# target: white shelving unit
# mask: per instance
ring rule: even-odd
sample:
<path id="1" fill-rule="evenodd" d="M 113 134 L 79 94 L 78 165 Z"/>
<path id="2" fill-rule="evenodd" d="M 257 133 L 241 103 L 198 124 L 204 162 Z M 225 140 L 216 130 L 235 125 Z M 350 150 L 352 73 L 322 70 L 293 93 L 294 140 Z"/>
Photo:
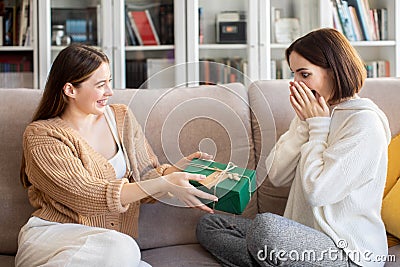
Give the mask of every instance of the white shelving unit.
<path id="1" fill-rule="evenodd" d="M 320 27 L 332 26 L 330 0 L 224 0 L 161 0 L 155 1 L 143 0 L 30 0 L 33 8 L 34 20 L 33 34 L 32 47 L 0 47 L 0 51 L 14 52 L 23 51 L 32 51 L 34 60 L 33 88 L 44 88 L 45 82 L 53 60 L 63 46 L 51 46 L 51 8 L 61 8 L 93 6 L 97 6 L 100 32 L 97 46 L 109 56 L 111 62 L 114 88 L 126 88 L 126 65 L 128 60 L 139 58 L 164 58 L 173 56 L 174 64 L 179 65 L 174 74 L 175 84 L 179 86 L 198 81 L 201 70 L 197 62 L 203 58 L 230 57 L 242 57 L 246 62 L 246 68 L 244 72 L 251 81 L 262 79 L 271 79 L 271 60 L 284 59 L 284 52 L 290 43 L 283 44 L 274 42 L 272 27 L 270 16 L 273 7 L 282 9 L 281 17 L 306 17 L 299 15 L 301 8 L 307 8 L 305 4 L 312 5 L 314 9 L 310 8 L 307 19 L 311 26 L 309 30 Z M 151 46 L 125 46 L 125 4 L 142 4 L 147 2 L 151 3 L 159 3 L 172 2 L 174 6 L 174 44 Z M 370 0 L 370 8 L 386 8 L 388 12 L 388 40 L 382 41 L 361 41 L 352 43 L 365 61 L 382 59 L 390 61 L 390 76 L 400 77 L 400 19 L 400 0 Z M 245 11 L 247 15 L 247 44 L 217 44 L 215 36 L 215 25 L 216 15 L 224 11 Z M 203 43 L 199 45 L 199 7 L 203 7 L 204 17 L 203 23 L 204 37 Z M 315 20 L 310 23 L 311 17 Z"/>
<path id="2" fill-rule="evenodd" d="M 139 5 L 147 6 L 145 4 L 150 4 L 155 1 L 147 1 L 121 0 L 114 0 L 114 5 L 113 10 L 115 18 L 119 18 L 118 25 L 123 25 L 113 30 L 114 38 L 113 48 L 114 54 L 114 84 L 115 88 L 125 88 L 126 84 L 126 60 L 130 58 L 154 58 L 163 58 L 168 53 L 174 53 L 174 64 L 181 64 L 186 62 L 186 45 L 185 41 L 186 35 L 186 20 L 185 13 L 186 1 L 184 0 L 156 1 L 159 3 L 173 3 L 174 7 L 174 37 L 175 39 L 174 44 L 164 45 L 138 46 L 125 46 L 125 5 L 134 4 L 139 2 Z M 180 84 L 186 82 L 186 73 L 179 72 L 175 72 L 175 83 Z"/>
<path id="3" fill-rule="evenodd" d="M 36 0 L 30 0 L 29 3 L 32 17 L 30 18 L 31 36 L 31 46 L 0 46 L 0 52 L 9 54 L 25 52 L 32 54 L 32 58 L 33 60 L 32 65 L 33 71 L 32 73 L 18 72 L 8 72 L 0 73 L 1 84 L 6 87 L 10 84 L 19 84 L 16 86 L 20 87 L 21 83 L 20 79 L 28 79 L 33 81 L 31 82 L 23 82 L 22 86 L 29 88 L 38 88 L 38 65 L 39 67 L 38 58 L 38 42 L 37 38 L 38 34 L 37 24 L 38 13 L 38 9 Z M 7 1 L 14 4 L 17 2 Z M 12 80 L 19 80 L 15 82 Z"/>
<path id="4" fill-rule="evenodd" d="M 357 49 L 364 61 L 368 61 L 380 59 L 386 60 L 390 61 L 390 76 L 400 77 L 400 63 L 399 59 L 400 47 L 400 4 L 399 0 L 369 0 L 370 6 L 372 8 L 386 8 L 388 11 L 388 40 L 382 41 L 371 41 L 353 42 L 352 45 Z"/>
<path id="5" fill-rule="evenodd" d="M 260 23 L 259 27 L 260 31 L 260 41 L 259 45 L 260 49 L 259 78 L 264 80 L 271 79 L 271 60 L 284 60 L 285 50 L 291 43 L 276 43 L 273 32 L 274 23 L 271 21 L 270 16 L 265 16 L 265 14 L 271 14 L 275 8 L 280 9 L 281 11 L 281 18 L 299 18 L 300 22 L 300 36 L 316 28 L 328 27 L 332 27 L 331 17 L 330 2 L 332 0 L 309 0 L 305 1 L 287 0 L 259 0 L 259 11 Z"/>
<path id="6" fill-rule="evenodd" d="M 38 7 L 39 11 L 38 15 L 40 28 L 39 35 L 39 83 L 39 87 L 43 89 L 52 63 L 57 55 L 65 46 L 58 46 L 52 45 L 52 37 L 51 12 L 52 8 L 71 8 L 82 9 L 90 7 L 97 9 L 97 20 L 98 34 L 99 34 L 96 46 L 106 53 L 110 60 L 113 61 L 113 44 L 112 31 L 110 31 L 110 25 L 114 25 L 115 23 L 113 19 L 112 8 L 112 2 L 108 0 L 71 0 L 67 1 L 59 0 L 38 0 Z"/>
<path id="7" fill-rule="evenodd" d="M 369 0 L 370 8 L 387 8 L 388 12 L 388 28 L 389 40 L 379 41 L 365 41 L 351 42 L 356 49 L 364 61 L 381 60 L 386 60 L 390 61 L 390 76 L 400 77 L 400 64 L 398 56 L 400 52 L 400 20 L 398 19 L 400 14 L 400 4 L 399 0 Z M 272 28 L 271 20 L 263 18 L 261 14 L 270 14 L 272 7 L 282 8 L 283 12 L 282 17 L 296 17 L 294 10 L 298 11 L 299 7 L 294 4 L 305 3 L 305 1 L 289 0 L 259 0 L 260 6 L 260 29 L 265 29 L 265 31 L 260 30 L 260 72 L 259 79 L 271 79 L 271 60 L 275 60 L 284 59 L 284 51 L 290 44 L 284 44 L 271 42 Z M 332 11 L 331 9 L 330 0 L 307 0 L 308 5 L 317 6 L 317 14 L 314 14 L 318 20 L 317 27 L 332 27 L 333 24 L 331 18 Z M 303 6 L 302 8 L 308 9 L 308 7 Z M 313 16 L 311 13 L 309 16 Z"/>
<path id="8" fill-rule="evenodd" d="M 254 31 L 258 26 L 258 17 L 257 12 L 258 4 L 258 0 L 238 0 L 224 1 L 202 0 L 192 0 L 187 2 L 187 8 L 188 34 L 186 42 L 187 44 L 187 62 L 193 63 L 205 58 L 230 57 L 228 58 L 239 57 L 246 61 L 247 68 L 242 70 L 249 79 L 254 80 L 258 79 L 258 30 Z M 224 11 L 244 11 L 246 14 L 247 30 L 247 44 L 222 44 L 216 43 L 216 18 L 217 14 Z M 199 68 L 198 64 L 190 64 L 188 72 L 188 80 L 197 85 L 195 81 L 199 81 Z M 202 44 L 199 44 L 199 7 L 203 7 L 203 20 L 204 40 Z"/>

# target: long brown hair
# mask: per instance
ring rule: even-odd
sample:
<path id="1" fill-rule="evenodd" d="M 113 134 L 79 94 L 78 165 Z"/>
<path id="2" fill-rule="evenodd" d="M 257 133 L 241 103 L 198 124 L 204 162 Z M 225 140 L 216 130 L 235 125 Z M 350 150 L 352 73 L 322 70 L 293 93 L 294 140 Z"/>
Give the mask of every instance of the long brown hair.
<path id="1" fill-rule="evenodd" d="M 99 68 L 102 63 L 109 63 L 108 57 L 102 52 L 92 47 L 82 44 L 78 44 L 74 43 L 63 49 L 57 56 L 53 63 L 47 79 L 44 91 L 40 102 L 33 116 L 32 121 L 43 120 L 60 116 L 64 111 L 67 105 L 67 98 L 64 93 L 63 88 L 66 83 L 71 83 L 74 87 L 79 88 L 82 82 L 86 81 L 93 73 L 93 72 Z M 23 155 L 22 158 L 20 173 L 20 179 L 24 187 L 28 187 L 31 185 L 25 172 L 25 159 Z"/>
<path id="2" fill-rule="evenodd" d="M 286 59 L 290 66 L 289 56 L 294 51 L 313 64 L 323 68 L 331 70 L 333 75 L 334 93 L 330 101 L 335 102 L 342 99 L 347 98 L 352 96 L 360 91 L 366 78 L 366 69 L 362 60 L 357 52 L 343 34 L 336 30 L 331 28 L 324 28 L 313 31 L 294 41 L 286 50 Z"/>

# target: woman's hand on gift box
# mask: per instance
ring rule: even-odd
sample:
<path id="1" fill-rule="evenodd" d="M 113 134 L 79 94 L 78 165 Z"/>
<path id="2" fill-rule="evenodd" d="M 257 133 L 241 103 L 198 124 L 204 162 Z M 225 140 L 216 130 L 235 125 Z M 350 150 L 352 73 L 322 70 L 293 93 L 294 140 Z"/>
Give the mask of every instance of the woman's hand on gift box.
<path id="1" fill-rule="evenodd" d="M 183 158 L 177 162 L 177 163 L 170 167 L 165 170 L 163 174 L 166 175 L 175 172 L 180 172 L 185 169 L 190 162 L 194 159 L 197 158 L 205 160 L 212 160 L 213 158 L 213 156 L 208 154 L 204 152 L 197 151 L 197 152 L 190 154 L 190 155 Z"/>
<path id="2" fill-rule="evenodd" d="M 164 189 L 169 192 L 189 207 L 197 208 L 213 214 L 213 210 L 200 201 L 199 198 L 200 198 L 212 201 L 218 201 L 218 198 L 215 196 L 197 189 L 189 183 L 189 179 L 190 180 L 200 181 L 205 179 L 205 175 L 187 173 L 183 172 L 173 172 L 173 173 L 166 175 L 162 177 L 165 183 Z"/>

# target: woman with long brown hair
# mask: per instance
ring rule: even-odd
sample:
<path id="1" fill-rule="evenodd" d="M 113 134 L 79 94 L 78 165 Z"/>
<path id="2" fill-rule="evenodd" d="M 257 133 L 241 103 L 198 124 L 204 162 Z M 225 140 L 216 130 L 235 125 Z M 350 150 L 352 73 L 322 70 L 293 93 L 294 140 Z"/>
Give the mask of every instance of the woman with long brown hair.
<path id="1" fill-rule="evenodd" d="M 62 50 L 56 58 L 51 68 L 41 101 L 31 123 L 26 128 L 23 138 L 23 147 L 24 151 L 21 169 L 21 181 L 28 190 L 29 199 L 35 210 L 28 222 L 21 230 L 19 237 L 19 244 L 15 266 L 150 266 L 140 259 L 140 251 L 134 239 L 138 232 L 138 220 L 140 203 L 161 195 L 172 194 L 190 207 L 196 207 L 212 213 L 197 197 L 216 201 L 216 197 L 196 189 L 189 184 L 189 180 L 204 180 L 204 176 L 180 172 L 187 162 L 194 158 L 210 159 L 209 155 L 199 152 L 194 153 L 183 159 L 173 166 L 165 164 L 160 165 L 134 116 L 127 106 L 120 104 L 108 105 L 107 101 L 113 94 L 110 84 L 111 80 L 109 61 L 105 54 L 89 46 L 77 44 L 73 44 Z"/>

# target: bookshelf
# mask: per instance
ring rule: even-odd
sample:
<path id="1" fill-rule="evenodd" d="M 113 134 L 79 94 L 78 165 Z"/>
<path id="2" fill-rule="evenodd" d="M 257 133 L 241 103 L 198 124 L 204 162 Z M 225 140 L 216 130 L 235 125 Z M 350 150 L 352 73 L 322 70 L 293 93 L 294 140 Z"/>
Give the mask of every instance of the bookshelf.
<path id="1" fill-rule="evenodd" d="M 368 25 L 360 23 L 361 32 L 361 36 L 352 41 L 352 45 L 358 50 L 363 59 L 367 64 L 369 77 L 377 77 L 376 75 L 370 76 L 370 69 L 373 68 L 375 73 L 379 63 L 387 64 L 385 68 L 389 67 L 388 71 L 381 73 L 378 77 L 383 76 L 399 76 L 399 63 L 396 56 L 399 52 L 399 23 L 397 19 L 399 15 L 399 1 L 385 0 L 380 1 L 374 0 L 369 0 L 367 4 L 372 11 L 373 9 L 373 16 L 364 13 L 365 19 L 367 20 L 373 17 L 372 22 Z M 379 18 L 381 15 L 377 18 L 377 14 L 385 11 L 387 21 L 383 28 Z M 356 0 L 349 0 L 347 5 L 351 8 L 354 6 L 356 10 L 358 5 L 364 1 Z M 362 21 L 360 18 L 360 14 L 357 12 L 358 18 L 356 22 L 350 19 L 350 23 L 353 27 L 354 31 L 356 31 L 357 21 Z M 342 3 L 340 1 L 335 0 L 333 7 L 337 9 L 337 5 Z M 369 35 L 367 38 L 364 32 L 364 27 L 369 30 Z M 376 27 L 374 30 L 374 22 Z M 342 29 L 334 25 L 337 28 Z"/>
<path id="2" fill-rule="evenodd" d="M 38 3 L 38 21 L 40 28 L 38 39 L 40 44 L 39 49 L 39 87 L 44 88 L 48 73 L 52 63 L 59 52 L 70 42 L 80 42 L 96 46 L 104 51 L 112 61 L 113 55 L 112 31 L 110 31 L 110 25 L 114 25 L 112 9 L 112 1 L 106 0 L 71 0 L 67 1 L 59 0 L 40 0 Z M 62 39 L 61 43 L 54 43 L 54 26 L 63 26 L 62 34 L 68 38 Z"/>
<path id="3" fill-rule="evenodd" d="M 0 44 L 0 88 L 16 88 L 20 87 L 29 88 L 38 88 L 38 70 L 37 27 L 37 6 L 36 1 L 32 0 L 19 1 L 13 0 L 4 0 L 0 5 L 1 39 Z"/>
<path id="4" fill-rule="evenodd" d="M 117 14 L 118 19 L 117 24 L 120 25 L 114 33 L 114 71 L 114 86 L 117 88 L 128 88 L 139 87 L 144 88 L 153 87 L 157 85 L 164 87 L 172 87 L 186 82 L 186 69 L 183 67 L 177 67 L 174 69 L 163 70 L 169 67 L 175 65 L 181 65 L 186 62 L 186 19 L 185 12 L 186 0 L 159 0 L 155 1 L 145 0 L 114 0 L 114 14 Z M 136 40 L 132 43 L 127 23 L 132 22 L 129 18 L 132 12 L 147 12 L 154 27 L 154 34 L 158 40 L 158 44 L 148 44 L 140 43 L 137 39 L 137 33 L 133 30 Z M 156 83 L 156 79 L 151 79 L 152 76 L 158 73 L 164 70 L 159 77 L 163 77 L 163 84 Z M 143 82 L 149 79 L 149 82 L 145 84 Z"/>
<path id="5" fill-rule="evenodd" d="M 400 26 L 398 18 L 399 16 L 400 3 L 396 0 L 368 0 L 371 9 L 386 9 L 388 12 L 387 16 L 388 20 L 387 36 L 387 40 L 373 40 L 367 41 L 363 40 L 351 41 L 351 43 L 359 53 L 363 60 L 367 63 L 381 61 L 386 61 L 390 66 L 390 76 L 400 77 L 400 65 L 398 60 L 398 56 L 400 51 Z M 305 5 L 299 6 L 299 2 L 309 4 L 318 8 L 311 13 L 316 13 L 317 22 L 308 21 L 307 26 L 304 30 L 302 34 L 316 27 L 334 27 L 332 12 L 336 9 L 334 3 L 340 0 L 312 0 L 304 1 L 286 0 L 284 1 L 278 0 L 265 1 L 265 5 L 262 9 L 271 13 L 275 9 L 280 9 L 281 13 L 281 17 L 306 17 L 301 15 L 303 11 L 312 8 Z M 263 23 L 270 34 L 269 41 L 267 36 L 265 43 L 266 50 L 261 54 L 264 54 L 263 58 L 267 58 L 267 61 L 260 64 L 260 72 L 265 75 L 260 75 L 261 79 L 274 79 L 276 74 L 274 67 L 279 68 L 284 58 L 284 51 L 289 44 L 276 43 L 273 38 L 273 21 L 265 20 Z M 280 74 L 290 75 L 283 67 Z"/>
<path id="6" fill-rule="evenodd" d="M 253 30 L 258 28 L 258 1 L 250 0 L 215 1 L 211 0 L 194 0 L 187 2 L 187 8 L 188 34 L 186 41 L 188 47 L 187 52 L 188 62 L 196 62 L 188 65 L 188 81 L 194 85 L 201 84 L 235 82 L 240 82 L 247 84 L 258 78 L 258 30 Z M 246 28 L 244 34 L 240 31 L 240 27 Z M 212 77 L 214 73 L 217 77 Z"/>
<path id="7" fill-rule="evenodd" d="M 73 0 L 29 0 L 30 6 L 31 40 L 31 44 L 26 46 L 0 46 L 0 61 L 10 55 L 14 55 L 18 58 L 26 58 L 31 61 L 31 71 L 21 74 L 0 73 L 2 83 L 0 87 L 19 87 L 44 88 L 48 72 L 55 57 L 65 46 L 68 41 L 61 38 L 61 43 L 55 44 L 52 33 L 58 29 L 58 25 L 62 25 L 64 34 L 74 38 L 74 33 L 68 34 L 70 23 L 83 23 L 88 30 L 75 32 L 75 37 L 86 38 L 85 41 L 103 50 L 111 60 L 111 64 L 114 88 L 140 87 L 143 81 L 162 70 L 169 69 L 160 75 L 163 80 L 161 84 L 153 79 L 142 87 L 168 87 L 204 83 L 240 81 L 246 84 L 255 80 L 276 78 L 276 69 L 284 59 L 284 52 L 291 42 L 279 43 L 275 37 L 275 22 L 273 18 L 278 14 L 280 18 L 299 18 L 299 33 L 304 34 L 315 28 L 333 26 L 332 12 L 334 7 L 331 0 L 227 0 L 223 1 L 203 0 Z M 400 65 L 398 57 L 400 51 L 400 0 L 368 0 L 371 8 L 385 8 L 388 12 L 387 38 L 383 40 L 351 42 L 366 63 L 381 60 L 389 62 L 390 76 L 400 77 Z M 148 10 L 160 43 L 156 45 L 141 45 L 131 38 L 127 26 L 126 14 L 128 10 Z M 228 11 L 238 11 L 245 14 L 244 18 L 239 16 L 239 22 L 245 22 L 245 41 L 239 38 L 235 41 L 217 40 L 217 20 L 224 22 L 233 14 L 218 15 Z M 209 80 L 212 70 L 219 74 L 219 80 Z M 4 0 L 8 6 L 23 0 Z M 24 84 L 4 84 L 5 81 L 16 82 L 24 80 Z M 221 73 L 221 63 L 233 67 L 227 71 L 222 67 Z M 223 28 L 228 31 L 233 29 L 238 30 L 240 26 Z M 139 78 L 133 74 L 142 72 Z M 241 75 L 244 79 L 237 78 L 236 74 Z M 168 68 L 174 64 L 176 68 Z M 23 75 L 28 77 L 17 77 Z"/>

